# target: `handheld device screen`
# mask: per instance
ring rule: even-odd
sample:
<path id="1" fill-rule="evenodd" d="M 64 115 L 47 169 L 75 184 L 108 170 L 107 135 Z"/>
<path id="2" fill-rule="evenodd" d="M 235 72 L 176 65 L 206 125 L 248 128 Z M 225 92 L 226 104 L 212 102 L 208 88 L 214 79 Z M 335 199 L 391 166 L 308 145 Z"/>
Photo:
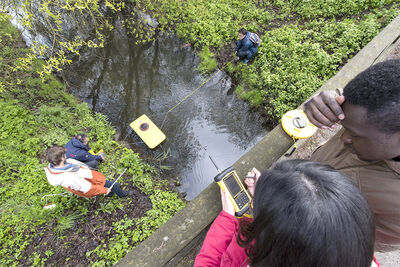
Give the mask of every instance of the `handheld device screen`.
<path id="1" fill-rule="evenodd" d="M 225 182 L 227 186 L 230 191 L 232 196 L 235 197 L 241 190 L 241 189 L 236 180 L 234 176 L 232 175 L 230 175 L 226 180 L 225 178 Z"/>

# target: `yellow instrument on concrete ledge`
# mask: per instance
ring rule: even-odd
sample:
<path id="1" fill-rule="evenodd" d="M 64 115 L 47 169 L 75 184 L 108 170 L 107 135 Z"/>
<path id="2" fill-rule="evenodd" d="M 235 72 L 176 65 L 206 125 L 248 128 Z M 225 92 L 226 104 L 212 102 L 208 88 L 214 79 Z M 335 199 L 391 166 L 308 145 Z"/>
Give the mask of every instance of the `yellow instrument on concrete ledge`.
<path id="1" fill-rule="evenodd" d="M 164 141 L 166 138 L 165 134 L 144 114 L 138 118 L 130 124 L 130 126 L 138 135 L 145 143 L 150 149 L 154 148 Z"/>
<path id="2" fill-rule="evenodd" d="M 283 130 L 294 140 L 294 145 L 290 152 L 286 153 L 285 156 L 291 156 L 297 147 L 296 143 L 296 139 L 304 139 L 312 136 L 316 131 L 317 127 L 310 123 L 305 113 L 301 110 L 291 110 L 283 115 L 281 121 Z"/>
<path id="3" fill-rule="evenodd" d="M 286 133 L 290 136 L 296 139 L 302 139 L 307 138 L 311 136 L 316 132 L 317 128 L 317 127 L 310 123 L 305 113 L 301 110 L 291 110 L 283 115 L 282 120 L 282 126 Z"/>

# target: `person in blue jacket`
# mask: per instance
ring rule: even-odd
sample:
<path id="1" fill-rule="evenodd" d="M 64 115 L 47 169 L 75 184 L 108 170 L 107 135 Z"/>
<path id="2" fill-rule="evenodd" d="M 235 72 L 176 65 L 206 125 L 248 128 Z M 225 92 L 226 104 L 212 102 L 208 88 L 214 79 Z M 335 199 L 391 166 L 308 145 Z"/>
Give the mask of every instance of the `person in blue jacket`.
<path id="1" fill-rule="evenodd" d="M 98 167 L 99 161 L 103 162 L 105 158 L 103 154 L 99 155 L 93 155 L 87 151 L 91 150 L 91 149 L 88 144 L 88 139 L 87 135 L 83 134 L 78 134 L 78 135 L 74 137 L 65 145 L 66 150 L 66 157 L 74 159 L 84 163 L 90 167 L 90 168 L 95 169 Z"/>
<path id="2" fill-rule="evenodd" d="M 239 40 L 236 43 L 236 56 L 238 56 L 240 61 L 242 59 L 245 64 L 257 53 L 258 49 L 257 45 L 254 44 L 250 39 L 250 32 L 243 28 L 241 28 L 238 32 L 238 36 Z"/>

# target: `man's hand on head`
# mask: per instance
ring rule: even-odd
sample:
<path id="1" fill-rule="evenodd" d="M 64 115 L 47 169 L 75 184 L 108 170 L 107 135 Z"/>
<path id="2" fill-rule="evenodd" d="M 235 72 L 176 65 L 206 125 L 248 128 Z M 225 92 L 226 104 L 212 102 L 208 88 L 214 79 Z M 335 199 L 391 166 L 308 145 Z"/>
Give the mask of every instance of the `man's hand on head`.
<path id="1" fill-rule="evenodd" d="M 311 123 L 320 128 L 326 129 L 327 128 L 335 128 L 337 122 L 344 119 L 344 115 L 343 111 L 341 107 L 345 100 L 344 96 L 340 96 L 334 91 L 324 91 L 317 95 L 313 97 L 306 103 L 305 108 L 305 112 L 307 116 Z"/>

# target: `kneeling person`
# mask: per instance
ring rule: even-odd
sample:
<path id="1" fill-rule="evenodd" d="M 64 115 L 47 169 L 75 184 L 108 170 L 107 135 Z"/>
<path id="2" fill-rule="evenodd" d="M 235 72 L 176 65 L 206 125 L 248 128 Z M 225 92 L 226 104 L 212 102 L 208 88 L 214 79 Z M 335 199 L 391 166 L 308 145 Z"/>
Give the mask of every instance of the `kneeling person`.
<path id="1" fill-rule="evenodd" d="M 60 185 L 74 194 L 88 198 L 103 194 L 106 195 L 111 196 L 115 193 L 120 197 L 125 197 L 129 195 L 133 195 L 133 191 L 127 192 L 121 189 L 119 184 L 115 183 L 111 190 L 109 189 L 113 183 L 112 181 L 107 181 L 105 177 L 102 173 L 92 170 L 85 166 L 81 166 L 78 161 L 71 159 L 66 160 L 66 149 L 60 146 L 54 146 L 47 150 L 46 158 L 49 164 L 45 169 L 46 175 L 49 183 L 54 186 L 58 186 Z"/>
<path id="2" fill-rule="evenodd" d="M 238 36 L 239 40 L 236 43 L 236 55 L 238 56 L 239 60 L 243 60 L 243 61 L 246 65 L 250 59 L 256 54 L 258 50 L 258 46 L 251 41 L 250 38 L 251 33 L 246 30 L 247 29 L 241 28 L 238 32 Z"/>
<path id="3" fill-rule="evenodd" d="M 66 150 L 66 155 L 68 159 L 74 159 L 84 163 L 93 169 L 97 169 L 99 162 L 103 162 L 105 158 L 104 159 L 104 154 L 98 155 L 93 155 L 89 152 L 91 149 L 88 144 L 88 136 L 84 134 L 78 134 L 77 136 L 72 138 L 65 146 Z"/>

